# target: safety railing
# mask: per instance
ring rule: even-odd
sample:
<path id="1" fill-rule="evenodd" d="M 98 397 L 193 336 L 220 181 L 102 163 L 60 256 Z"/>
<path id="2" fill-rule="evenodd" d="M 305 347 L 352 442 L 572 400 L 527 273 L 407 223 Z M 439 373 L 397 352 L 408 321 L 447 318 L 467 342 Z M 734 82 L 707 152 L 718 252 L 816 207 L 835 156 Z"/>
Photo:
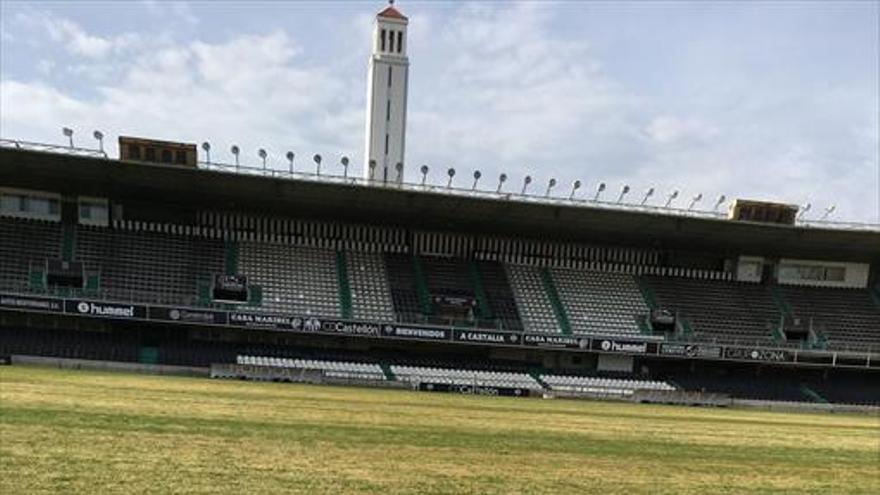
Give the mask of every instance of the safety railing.
<path id="1" fill-rule="evenodd" d="M 549 187 L 544 194 L 530 194 L 525 187 L 518 191 L 503 191 L 504 183 L 500 182 L 494 190 L 478 189 L 476 180 L 470 188 L 455 186 L 451 176 L 445 185 L 429 184 L 425 178 L 420 183 L 374 180 L 348 174 L 350 167 L 346 166 L 342 175 L 322 173 L 316 164 L 314 173 L 290 167 L 286 170 L 266 166 L 260 167 L 211 161 L 198 162 L 199 169 L 225 173 L 229 173 L 361 187 L 369 186 L 408 191 L 504 201 L 578 207 L 647 213 L 704 219 L 725 220 L 727 215 L 716 208 L 712 210 L 630 203 L 622 201 L 605 201 L 596 196 L 592 198 L 576 197 L 577 188 L 570 188 L 568 197 L 553 196 Z M 0 139 L 0 147 L 30 150 L 50 153 L 108 159 L 107 154 L 102 150 L 38 143 L 8 139 Z M 818 220 L 797 219 L 796 226 L 805 228 L 880 232 L 880 224 Z"/>

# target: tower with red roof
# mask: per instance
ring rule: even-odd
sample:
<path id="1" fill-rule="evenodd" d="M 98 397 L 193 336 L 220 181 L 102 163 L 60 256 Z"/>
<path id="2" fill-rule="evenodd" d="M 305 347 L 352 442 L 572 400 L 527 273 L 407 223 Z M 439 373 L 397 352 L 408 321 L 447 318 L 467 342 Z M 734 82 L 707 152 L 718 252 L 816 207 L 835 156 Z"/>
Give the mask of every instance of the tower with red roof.
<path id="1" fill-rule="evenodd" d="M 395 7 L 392 0 L 387 7 L 377 14 L 372 37 L 373 41 L 368 74 L 365 151 L 364 160 L 364 177 L 373 181 L 399 183 L 403 181 L 405 158 L 406 110 L 407 102 L 409 62 L 407 55 L 407 31 L 408 19 Z"/>

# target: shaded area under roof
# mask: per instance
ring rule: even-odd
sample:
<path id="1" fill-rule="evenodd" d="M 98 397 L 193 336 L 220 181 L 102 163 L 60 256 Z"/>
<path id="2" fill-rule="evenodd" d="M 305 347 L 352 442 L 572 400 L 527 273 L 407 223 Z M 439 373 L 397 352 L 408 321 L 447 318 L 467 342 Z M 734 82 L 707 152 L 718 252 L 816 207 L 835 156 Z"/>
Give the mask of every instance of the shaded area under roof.
<path id="1" fill-rule="evenodd" d="M 133 201 L 221 211 L 237 210 L 305 218 L 397 226 L 417 230 L 435 230 L 490 235 L 661 248 L 731 255 L 744 254 L 777 257 L 823 259 L 880 263 L 880 232 L 772 225 L 593 207 L 586 205 L 536 203 L 512 199 L 462 196 L 436 192 L 268 177 L 12 149 L 0 147 L 0 186 L 53 191 L 68 195 L 107 197 L 122 204 Z"/>

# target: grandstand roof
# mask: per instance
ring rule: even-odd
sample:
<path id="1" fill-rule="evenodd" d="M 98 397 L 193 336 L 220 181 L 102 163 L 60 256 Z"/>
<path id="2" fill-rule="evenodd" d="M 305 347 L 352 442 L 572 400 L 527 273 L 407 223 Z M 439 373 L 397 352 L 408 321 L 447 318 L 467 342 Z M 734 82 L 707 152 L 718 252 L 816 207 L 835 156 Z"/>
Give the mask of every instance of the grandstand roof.
<path id="1" fill-rule="evenodd" d="M 118 161 L 102 158 L 66 155 L 21 149 L 0 148 L 0 186 L 57 191 L 63 194 L 95 196 L 149 205 L 171 204 L 226 211 L 236 209 L 338 221 L 376 223 L 416 228 L 575 241 L 611 243 L 741 254 L 869 262 L 880 262 L 880 232 L 734 222 L 718 218 L 692 217 L 645 211 L 634 211 L 572 203 L 551 204 L 501 196 L 470 196 L 443 192 L 442 188 L 421 190 L 393 187 L 374 187 L 323 180 L 302 180 Z"/>

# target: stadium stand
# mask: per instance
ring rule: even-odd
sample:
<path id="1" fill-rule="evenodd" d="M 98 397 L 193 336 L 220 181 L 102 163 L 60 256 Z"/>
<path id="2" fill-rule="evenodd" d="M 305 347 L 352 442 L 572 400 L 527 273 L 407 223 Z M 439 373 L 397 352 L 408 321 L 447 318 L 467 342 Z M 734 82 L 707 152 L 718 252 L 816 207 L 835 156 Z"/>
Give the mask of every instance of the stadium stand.
<path id="1" fill-rule="evenodd" d="M 448 368 L 399 365 L 392 365 L 391 370 L 398 379 L 414 384 L 427 383 L 472 386 L 523 388 L 533 390 L 543 390 L 542 385 L 531 376 L 524 373 L 497 371 L 453 369 Z"/>
<path id="2" fill-rule="evenodd" d="M 377 380 L 382 381 L 386 379 L 385 374 L 378 364 L 306 359 L 297 359 L 273 357 L 239 355 L 236 359 L 236 364 L 281 368 L 308 370 L 321 370 L 326 377 L 366 380 Z"/>
<path id="3" fill-rule="evenodd" d="M 562 306 L 557 300 L 556 311 L 546 289 L 540 268 L 530 266 L 512 265 L 507 265 L 508 274 L 515 299 L 519 309 L 524 328 L 529 332 L 565 333 L 565 330 L 558 320 L 558 309 Z"/>
<path id="4" fill-rule="evenodd" d="M 220 240 L 175 234 L 96 227 L 77 226 L 75 258 L 84 262 L 85 270 L 97 272 L 101 296 L 111 300 L 143 302 L 165 304 L 179 304 L 196 305 L 198 301 L 198 286 L 211 283 L 212 275 L 223 272 L 223 246 Z"/>
<path id="5" fill-rule="evenodd" d="M 552 273 L 561 301 L 565 308 L 573 333 L 628 337 L 640 334 L 640 329 L 637 321 L 648 313 L 648 308 L 632 276 L 627 274 L 561 269 L 551 269 Z"/>
<path id="6" fill-rule="evenodd" d="M 296 313 L 304 315 L 340 317 L 341 313 L 339 298 L 339 289 L 335 265 L 335 253 L 331 250 L 270 243 L 247 242 L 239 243 L 238 271 L 249 278 L 249 282 L 262 288 L 262 302 L 261 309 L 268 311 Z"/>
<path id="7" fill-rule="evenodd" d="M 541 380 L 547 384 L 551 390 L 585 393 L 624 397 L 631 395 L 638 390 L 653 390 L 670 391 L 675 390 L 674 386 L 662 381 L 619 378 L 545 374 L 540 376 Z"/>
<path id="8" fill-rule="evenodd" d="M 0 169 L 16 183 L 3 185 L 0 230 L 0 358 L 17 354 L 206 367 L 250 360 L 281 369 L 370 375 L 374 379 L 596 393 L 624 397 L 640 390 L 726 393 L 737 398 L 817 402 L 880 403 L 875 385 L 880 342 L 880 300 L 875 229 L 855 230 L 736 224 L 717 216 L 700 219 L 651 211 L 623 211 L 586 204 L 541 204 L 538 198 L 522 198 L 346 184 L 330 180 L 251 176 L 127 164 L 119 168 L 108 160 L 66 156 L 55 161 L 49 153 L 0 148 Z M 780 285 L 777 270 L 782 255 L 811 262 L 823 274 L 827 264 L 846 271 L 845 279 L 815 279 L 809 283 L 857 285 L 860 289 Z M 85 269 L 82 288 L 48 286 L 49 264 L 55 280 L 67 281 L 59 260 Z M 32 197 L 57 197 L 53 215 L 8 207 Z M 101 220 L 82 217 L 82 199 L 100 193 Z M 101 194 L 92 178 L 114 173 L 116 187 Z M 247 301 L 214 296 L 213 285 L 234 296 L 247 278 Z M 181 193 L 179 187 L 200 188 L 198 202 Z M 210 211 L 211 205 L 229 205 L 233 195 L 237 211 Z M 166 193 L 161 200 L 145 199 L 145 191 Z M 625 222 L 643 219 L 644 232 Z M 265 203 L 266 191 L 273 191 L 272 206 Z"/>
<path id="9" fill-rule="evenodd" d="M 347 263 L 349 278 L 351 286 L 353 317 L 357 319 L 364 319 L 381 322 L 395 321 L 393 301 L 384 262 L 380 255 L 369 253 L 347 252 Z"/>
<path id="10" fill-rule="evenodd" d="M 426 323 L 451 324 L 518 331 L 522 329 L 519 310 L 502 264 L 497 262 L 456 259 L 448 257 L 386 254 L 385 258 L 395 311 L 400 321 Z"/>
<path id="11" fill-rule="evenodd" d="M 864 289 L 849 289 L 779 285 L 778 290 L 791 309 L 792 317 L 799 318 L 806 326 L 812 326 L 823 333 L 829 347 L 859 349 L 880 348 L 880 308 L 874 302 L 870 293 Z"/>
<path id="12" fill-rule="evenodd" d="M 728 394 L 732 397 L 740 399 L 785 401 L 794 402 L 814 402 L 813 398 L 805 391 L 802 385 L 802 377 L 796 374 L 788 373 L 778 370 L 757 370 L 738 367 L 723 368 L 704 366 L 697 371 L 691 370 L 678 370 L 665 376 L 666 380 L 686 390 L 709 392 L 718 392 Z"/>
<path id="13" fill-rule="evenodd" d="M 47 258 L 60 258 L 62 230 L 60 224 L 56 222 L 17 219 L 0 217 L 0 280 L 6 289 L 42 289 Z"/>
<path id="14" fill-rule="evenodd" d="M 471 268 L 473 277 L 481 282 L 490 313 L 488 317 L 497 322 L 502 329 L 516 331 L 521 331 L 523 327 L 514 295 L 504 267 L 501 263 L 489 261 L 471 261 Z"/>
<path id="15" fill-rule="evenodd" d="M 425 291 L 417 281 L 415 272 L 412 268 L 414 261 L 412 256 L 388 253 L 384 256 L 394 310 L 400 321 L 409 322 L 419 322 L 424 321 L 425 312 L 430 311 L 430 307 L 426 307 L 427 303 Z"/>
<path id="16" fill-rule="evenodd" d="M 671 277 L 644 276 L 661 307 L 674 311 L 684 323 L 684 333 L 693 332 L 693 337 L 701 341 L 774 344 L 773 334 L 782 321 L 782 311 L 777 305 L 769 289 L 763 285 L 744 282 L 730 282 Z"/>

